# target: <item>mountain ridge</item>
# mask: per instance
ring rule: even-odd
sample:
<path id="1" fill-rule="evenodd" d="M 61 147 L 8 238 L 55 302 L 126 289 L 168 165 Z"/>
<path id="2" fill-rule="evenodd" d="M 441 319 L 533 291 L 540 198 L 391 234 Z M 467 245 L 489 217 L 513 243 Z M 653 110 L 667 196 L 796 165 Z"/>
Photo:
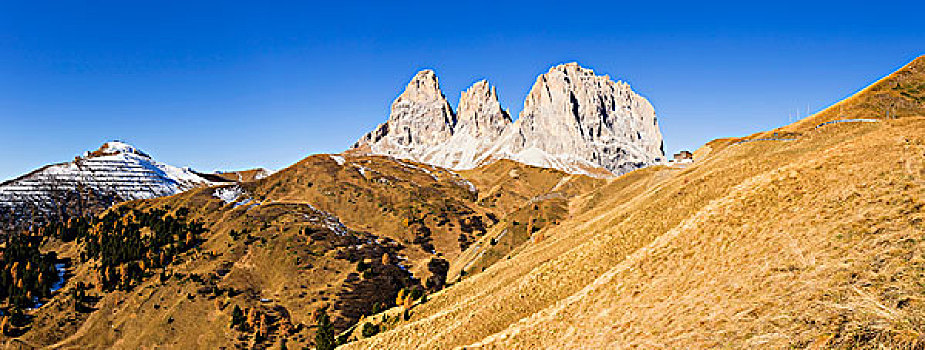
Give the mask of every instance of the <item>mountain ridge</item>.
<path id="1" fill-rule="evenodd" d="M 309 348 L 330 315 L 330 342 L 348 349 L 553 348 L 918 348 L 925 337 L 925 273 L 925 102 L 925 61 L 919 59 L 831 108 L 785 127 L 745 136 L 712 140 L 695 152 L 696 161 L 686 165 L 653 165 L 604 180 L 500 157 L 473 169 L 456 171 L 415 160 L 356 152 L 311 155 L 271 175 L 251 170 L 254 181 L 194 188 L 175 195 L 124 202 L 96 216 L 25 230 L 23 247 L 41 246 L 66 278 L 60 289 L 40 294 L 41 307 L 26 310 L 2 332 L 8 348 L 24 345 L 65 349 L 170 347 L 183 348 Z M 433 73 L 422 73 L 396 110 L 398 127 L 383 126 L 379 139 L 426 147 L 414 155 L 434 156 L 434 141 L 420 135 L 442 135 L 445 145 L 455 137 L 502 134 L 530 150 L 528 139 L 562 136 L 560 145 L 531 153 L 548 162 L 570 160 L 550 157 L 556 148 L 585 152 L 575 158 L 610 159 L 615 169 L 629 169 L 636 160 L 606 148 L 580 147 L 586 140 L 638 139 L 639 155 L 660 147 L 651 137 L 619 132 L 626 128 L 596 124 L 617 105 L 634 109 L 637 123 L 657 126 L 654 113 L 625 86 L 575 66 L 565 65 L 537 79 L 525 126 L 512 127 L 487 80 L 468 88 L 466 108 L 450 109 Z M 424 134 L 413 134 L 415 110 L 438 122 Z M 129 146 L 115 145 L 97 150 L 104 159 L 117 151 L 145 154 Z M 447 134 L 451 119 L 453 126 L 469 123 L 470 131 Z M 132 254 L 133 248 L 140 242 L 147 254 Z M 6 281 L 19 270 L 4 268 Z M 589 117 L 589 122 L 556 118 Z M 880 117 L 888 105 L 896 108 Z"/>
<path id="2" fill-rule="evenodd" d="M 664 149 L 654 109 L 645 98 L 637 94 L 624 82 L 615 82 L 606 75 L 601 76 L 573 62 L 554 66 L 538 77 L 524 103 L 524 109 L 516 121 L 500 105 L 495 88 L 486 80 L 478 81 L 461 93 L 458 110 L 454 113 L 439 86 L 435 73 L 431 70 L 423 70 L 414 76 L 406 89 L 395 101 L 388 120 L 354 144 L 351 151 L 400 157 L 458 170 L 471 169 L 497 159 L 512 159 L 531 165 L 555 168 L 571 173 L 608 177 L 664 161 Z"/>
<path id="3" fill-rule="evenodd" d="M 173 195 L 195 187 L 207 186 L 221 183 L 203 177 L 191 169 L 177 167 L 157 161 L 148 154 L 129 144 L 119 141 L 108 141 L 96 150 L 86 152 L 72 161 L 49 164 L 12 179 L 0 183 L 0 216 L 17 221 L 17 217 L 32 211 L 39 211 L 42 215 L 59 216 L 80 215 L 104 209 L 119 202 Z"/>

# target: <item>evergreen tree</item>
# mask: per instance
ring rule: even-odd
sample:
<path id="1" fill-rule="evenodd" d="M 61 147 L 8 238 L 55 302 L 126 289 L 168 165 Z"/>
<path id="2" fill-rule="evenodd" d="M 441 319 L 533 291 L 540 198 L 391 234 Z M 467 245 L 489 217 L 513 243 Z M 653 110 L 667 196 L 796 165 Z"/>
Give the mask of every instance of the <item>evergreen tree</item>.
<path id="1" fill-rule="evenodd" d="M 233 328 L 242 324 L 244 320 L 244 316 L 243 312 L 239 306 L 237 305 L 236 304 L 232 312 L 232 318 L 231 327 Z"/>
<path id="2" fill-rule="evenodd" d="M 322 311 L 318 318 L 315 339 L 316 350 L 332 350 L 336 347 L 335 335 L 335 331 L 334 327 L 326 313 Z"/>

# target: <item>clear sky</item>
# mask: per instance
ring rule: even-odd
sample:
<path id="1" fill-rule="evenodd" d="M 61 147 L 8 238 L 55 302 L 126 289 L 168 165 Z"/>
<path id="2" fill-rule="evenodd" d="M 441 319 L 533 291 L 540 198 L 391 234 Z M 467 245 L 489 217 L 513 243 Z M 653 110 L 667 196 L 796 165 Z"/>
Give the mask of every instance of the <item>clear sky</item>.
<path id="1" fill-rule="evenodd" d="M 434 68 L 447 97 L 455 105 L 463 88 L 484 77 L 497 86 L 502 104 L 516 116 L 534 79 L 554 64 L 572 61 L 629 83 L 655 105 L 668 152 L 695 148 L 713 138 L 744 135 L 786 124 L 791 115 L 815 111 L 845 97 L 925 52 L 922 2 L 840 2 L 836 5 L 778 1 L 756 6 L 749 0 L 726 3 L 704 2 L 609 1 L 596 3 L 576 1 L 503 3 L 496 1 L 359 2 L 345 1 L 273 3 L 268 1 L 30 1 L 0 0 L 0 179 L 7 179 L 48 163 L 68 160 L 113 138 L 128 141 L 167 163 L 208 171 L 256 167 L 282 168 L 312 153 L 341 151 L 387 118 L 389 105 L 418 69 Z"/>

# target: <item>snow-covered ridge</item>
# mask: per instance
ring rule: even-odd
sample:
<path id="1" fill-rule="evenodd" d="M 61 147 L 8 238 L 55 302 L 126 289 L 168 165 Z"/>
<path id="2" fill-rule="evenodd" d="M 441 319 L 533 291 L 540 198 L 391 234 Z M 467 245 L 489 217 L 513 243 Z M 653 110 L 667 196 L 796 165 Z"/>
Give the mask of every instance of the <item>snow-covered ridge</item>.
<path id="1" fill-rule="evenodd" d="M 150 156 L 131 145 L 120 141 L 111 141 L 104 143 L 96 152 L 88 152 L 87 157 L 104 155 L 127 154 L 135 155 L 150 159 Z"/>
<path id="2" fill-rule="evenodd" d="M 93 193 L 97 196 L 112 198 L 114 202 L 152 198 L 176 194 L 195 187 L 208 186 L 215 183 L 200 176 L 190 169 L 173 166 L 156 161 L 152 157 L 133 146 L 118 140 L 106 143 L 96 151 L 88 152 L 82 157 L 78 157 L 74 161 L 49 165 L 15 179 L 0 183 L 0 209 L 22 210 L 34 207 L 40 210 L 52 210 L 60 206 L 63 198 L 72 197 L 80 193 Z"/>

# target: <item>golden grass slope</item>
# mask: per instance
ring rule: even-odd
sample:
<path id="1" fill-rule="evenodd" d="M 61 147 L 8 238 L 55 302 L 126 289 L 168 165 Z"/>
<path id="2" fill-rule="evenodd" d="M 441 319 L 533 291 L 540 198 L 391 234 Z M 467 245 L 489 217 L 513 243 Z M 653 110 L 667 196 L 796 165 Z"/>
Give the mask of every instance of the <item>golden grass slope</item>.
<path id="1" fill-rule="evenodd" d="M 488 223 L 484 210 L 475 204 L 476 195 L 468 182 L 457 174 L 444 169 L 410 161 L 379 156 L 325 155 L 313 155 L 248 187 L 256 198 L 282 202 L 307 203 L 336 216 L 352 229 L 374 233 L 397 240 L 408 247 L 404 252 L 413 264 L 412 270 L 421 277 L 426 277 L 427 273 L 418 262 L 438 256 L 451 260 L 460 253 L 459 238 L 460 234 L 470 237 L 476 234 L 469 229 L 469 223 Z M 426 237 L 433 247 L 432 251 L 415 242 L 416 237 Z"/>
<path id="2" fill-rule="evenodd" d="M 925 56 L 921 56 L 894 72 L 858 92 L 850 97 L 837 103 L 814 115 L 786 127 L 783 131 L 806 131 L 822 123 L 836 120 L 860 118 L 872 118 L 883 119 L 919 116 L 925 104 Z"/>
<path id="3" fill-rule="evenodd" d="M 386 300 L 409 282 L 410 276 L 395 265 L 378 265 L 382 254 L 398 255 L 397 246 L 380 238 L 357 232 L 338 232 L 325 223 L 325 217 L 309 206 L 289 203 L 267 203 L 251 207 L 227 205 L 211 195 L 214 189 L 197 189 L 179 195 L 150 201 L 129 202 L 123 205 L 139 208 L 167 206 L 174 208 L 192 208 L 196 216 L 210 223 L 210 233 L 198 248 L 178 256 L 177 261 L 165 269 L 161 278 L 158 272 L 130 291 L 103 292 L 95 288 L 89 292 L 100 300 L 92 305 L 93 312 L 75 312 L 69 293 L 76 282 L 95 283 L 95 275 L 88 270 L 94 261 L 79 263 L 76 245 L 52 247 L 74 262 L 67 284 L 49 303 L 36 311 L 32 329 L 20 338 L 7 343 L 7 347 L 15 348 L 21 343 L 43 348 L 72 349 L 104 348 L 129 349 L 164 347 L 183 349 L 240 348 L 266 348 L 286 340 L 290 347 L 310 346 L 314 334 L 312 313 L 324 306 L 341 330 L 357 320 L 362 313 L 370 313 L 372 304 Z M 270 332 L 264 341 L 256 341 L 253 332 L 241 332 L 229 328 L 231 312 L 235 304 L 245 310 L 253 309 L 270 316 Z M 374 277 L 361 277 L 356 268 L 356 260 L 373 260 Z M 228 234 L 231 229 L 240 231 L 246 228 L 250 231 L 236 239 Z M 368 293 L 369 286 L 376 287 L 376 293 Z"/>
<path id="4" fill-rule="evenodd" d="M 596 179 L 506 161 L 461 175 L 439 168 L 385 157 L 313 155 L 267 178 L 225 186 L 195 189 L 173 196 L 120 204 L 135 209 L 163 208 L 190 210 L 190 217 L 205 223 L 208 231 L 199 247 L 178 257 L 176 263 L 150 277 L 131 291 L 104 292 L 94 287 L 89 293 L 98 299 L 91 312 L 77 312 L 69 294 L 77 282 L 94 283 L 93 261 L 80 261 L 80 243 L 53 240 L 45 247 L 72 261 L 66 286 L 46 305 L 30 313 L 35 317 L 30 330 L 16 339 L 3 338 L 7 347 L 98 348 L 132 349 L 150 347 L 197 348 L 272 348 L 286 342 L 292 349 L 312 345 L 314 312 L 325 307 L 340 332 L 392 299 L 402 287 L 421 285 L 428 274 L 427 261 L 440 256 L 451 261 L 460 253 L 460 236 L 477 237 L 498 218 L 504 219 L 538 197 L 555 194 L 558 201 L 591 188 Z M 252 333 L 233 330 L 228 326 L 234 305 L 269 315 L 269 335 L 259 342 Z M 424 231 L 433 246 L 433 252 L 417 241 Z M 359 261 L 369 269 L 360 272 Z"/>
<path id="5" fill-rule="evenodd" d="M 586 210 L 546 232 L 547 240 L 528 243 L 522 251 L 432 297 L 429 302 L 413 308 L 411 320 L 375 337 L 350 344 L 345 348 L 496 348 L 500 349 L 569 348 L 699 348 L 912 347 L 925 331 L 925 272 L 925 121 L 920 106 L 895 118 L 873 123 L 839 123 L 820 128 L 791 126 L 800 132 L 796 140 L 738 143 L 723 141 L 687 169 L 654 168 L 628 174 L 589 194 Z M 918 73 L 922 58 L 903 69 Z M 853 101 L 870 101 L 866 90 Z M 841 108 L 854 110 L 854 105 L 846 102 Z M 814 119 L 799 124 L 816 126 Z"/>
<path id="6" fill-rule="evenodd" d="M 923 330 L 920 319 L 923 315 L 921 261 L 925 246 L 922 242 L 922 211 L 924 195 L 921 170 L 925 124 L 920 118 L 905 125 L 888 125 L 827 149 L 826 154 L 800 159 L 748 178 L 619 263 L 574 294 L 474 344 L 490 348 L 602 346 L 681 347 L 804 347 L 816 342 L 831 346 L 885 344 L 898 345 L 917 340 Z M 920 137 L 896 140 L 894 132 L 902 133 Z M 882 151 L 893 156 L 873 158 Z"/>
<path id="7" fill-rule="evenodd" d="M 460 173 L 479 188 L 478 204 L 495 212 L 498 222 L 491 226 L 486 235 L 482 236 L 452 262 L 448 279 L 453 282 L 466 273 L 477 273 L 522 247 L 525 242 L 543 239 L 543 230 L 556 225 L 572 215 L 572 204 L 580 200 L 584 194 L 607 181 L 582 175 L 571 175 L 555 169 L 543 168 L 526 165 L 509 160 L 501 160 L 491 164 Z"/>
<path id="8" fill-rule="evenodd" d="M 882 78 L 847 98 L 834 104 L 819 112 L 794 123 L 765 132 L 760 132 L 746 137 L 718 139 L 711 142 L 695 153 L 695 159 L 707 152 L 743 141 L 761 139 L 779 139 L 796 138 L 819 127 L 826 127 L 833 122 L 863 119 L 886 119 L 919 116 L 925 106 L 925 56 L 920 56 L 896 71 Z"/>

